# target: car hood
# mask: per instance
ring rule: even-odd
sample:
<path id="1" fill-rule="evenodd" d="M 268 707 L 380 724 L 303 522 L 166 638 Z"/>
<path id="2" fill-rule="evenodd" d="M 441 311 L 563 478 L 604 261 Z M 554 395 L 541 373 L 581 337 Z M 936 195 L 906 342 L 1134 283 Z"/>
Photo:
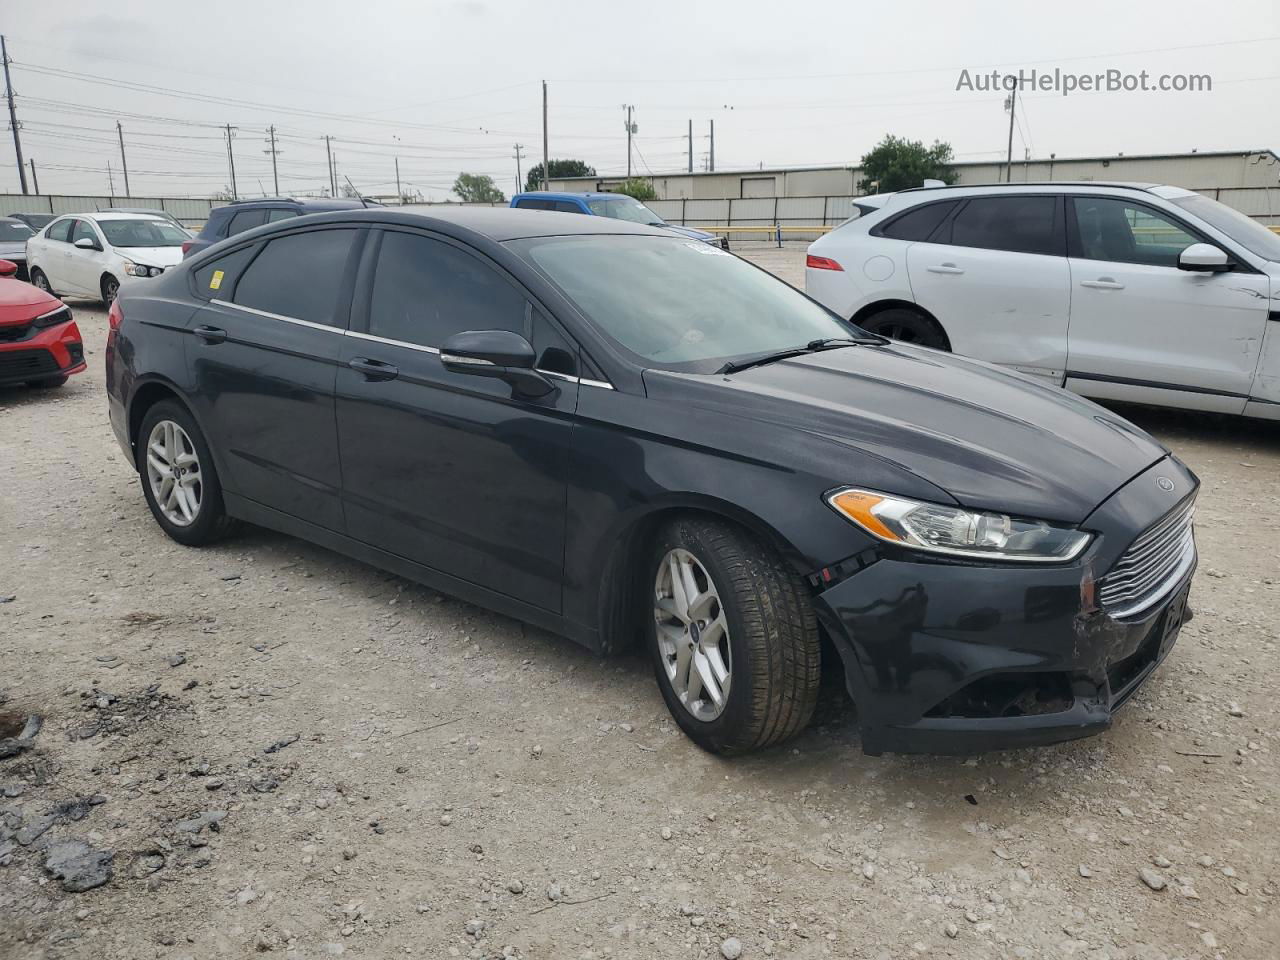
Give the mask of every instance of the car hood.
<path id="1" fill-rule="evenodd" d="M 716 239 L 716 235 L 693 228 L 670 224 L 663 224 L 662 228 L 687 237 L 698 240 L 705 241 Z"/>
<path id="2" fill-rule="evenodd" d="M 884 347 L 847 347 L 778 361 L 718 379 L 727 412 L 794 428 L 893 464 L 946 492 L 962 506 L 1068 523 L 1079 523 L 1116 489 L 1169 453 L 1155 439 L 1117 415 L 1081 397 L 975 360 L 895 343 Z M 832 483 L 859 483 L 859 476 L 843 476 L 837 455 Z"/>
<path id="3" fill-rule="evenodd" d="M 181 246 L 149 247 L 114 247 L 115 252 L 122 257 L 147 266 L 169 267 L 180 263 L 183 258 Z"/>
<path id="4" fill-rule="evenodd" d="M 13 278 L 0 278 L 0 324 L 25 322 L 33 317 L 55 309 L 62 305 L 60 300 L 30 284 Z"/>

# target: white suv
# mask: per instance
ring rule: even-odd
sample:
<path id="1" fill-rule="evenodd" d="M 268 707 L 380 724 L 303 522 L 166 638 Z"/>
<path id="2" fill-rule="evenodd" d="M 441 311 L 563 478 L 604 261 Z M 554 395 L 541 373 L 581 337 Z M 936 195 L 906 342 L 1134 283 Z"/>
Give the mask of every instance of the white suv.
<path id="1" fill-rule="evenodd" d="M 1142 184 L 1077 182 L 914 189 L 893 194 L 879 209 L 861 213 L 808 247 L 806 292 L 835 312 L 873 332 L 994 362 L 1092 397 L 1280 419 L 1280 235 L 1212 199 L 1181 188 Z"/>
<path id="2" fill-rule="evenodd" d="M 166 218 L 152 215 L 105 211 L 100 213 L 68 215 L 55 220 L 27 240 L 27 260 L 31 284 L 56 295 L 99 298 L 109 305 L 123 284 L 137 279 L 159 276 L 165 269 L 182 262 L 182 242 L 192 239 L 189 233 Z"/>

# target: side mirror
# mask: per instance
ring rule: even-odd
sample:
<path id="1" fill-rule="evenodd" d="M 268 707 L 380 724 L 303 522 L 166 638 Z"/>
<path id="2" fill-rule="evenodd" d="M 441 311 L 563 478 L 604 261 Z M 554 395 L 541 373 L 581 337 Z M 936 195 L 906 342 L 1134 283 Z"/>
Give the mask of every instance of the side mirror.
<path id="1" fill-rule="evenodd" d="M 11 277 L 16 274 L 18 267 L 14 262 L 8 260 L 0 259 L 0 277 Z"/>
<path id="2" fill-rule="evenodd" d="M 74 246 L 79 249 L 96 250 L 102 249 L 95 240 L 87 237 L 82 237 L 74 241 Z"/>
<path id="3" fill-rule="evenodd" d="M 1195 243 L 1185 248 L 1179 256 L 1178 268 L 1183 270 L 1201 272 L 1226 272 L 1233 268 L 1226 252 L 1214 245 L 1205 243 Z"/>
<path id="4" fill-rule="evenodd" d="M 440 357 L 445 369 L 455 373 L 496 378 L 510 383 L 517 392 L 530 397 L 544 396 L 554 390 L 554 385 L 544 376 L 535 370 L 536 354 L 534 348 L 525 337 L 511 331 L 495 330 L 462 331 L 446 339 L 440 348 Z"/>

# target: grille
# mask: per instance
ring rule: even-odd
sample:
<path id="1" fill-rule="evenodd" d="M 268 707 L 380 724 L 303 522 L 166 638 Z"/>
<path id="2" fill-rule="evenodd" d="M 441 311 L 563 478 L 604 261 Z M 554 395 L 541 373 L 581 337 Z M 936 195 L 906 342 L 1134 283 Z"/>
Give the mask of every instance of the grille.
<path id="1" fill-rule="evenodd" d="M 52 354 L 46 350 L 0 351 L 0 378 L 18 377 L 56 372 L 59 368 Z"/>
<path id="2" fill-rule="evenodd" d="M 1138 537 L 1119 559 L 1102 582 L 1099 597 L 1102 604 L 1113 617 L 1121 618 L 1135 616 L 1160 601 L 1190 568 L 1195 556 L 1193 528 L 1194 498 L 1189 498 Z"/>

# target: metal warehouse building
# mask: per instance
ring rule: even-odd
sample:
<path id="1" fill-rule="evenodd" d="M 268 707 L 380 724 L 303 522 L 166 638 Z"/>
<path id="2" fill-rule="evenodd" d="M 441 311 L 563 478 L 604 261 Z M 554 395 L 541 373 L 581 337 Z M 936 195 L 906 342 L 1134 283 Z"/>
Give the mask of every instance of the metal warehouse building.
<path id="1" fill-rule="evenodd" d="M 691 223 L 770 222 L 770 207 L 776 205 L 778 222 L 836 223 L 849 215 L 850 200 L 864 192 L 857 188 L 863 175 L 860 166 L 826 166 L 665 174 L 651 177 L 660 201 L 652 204 L 657 212 L 679 223 L 686 219 Z M 1053 180 L 1100 180 L 1149 182 L 1175 185 L 1202 192 L 1269 225 L 1280 225 L 1280 157 L 1272 150 L 1189 153 L 1034 160 L 1015 162 L 1012 169 L 1013 182 Z M 959 184 L 991 183 L 1004 180 L 1004 163 L 955 163 Z M 614 190 L 623 180 L 617 176 L 552 179 L 550 189 L 575 192 Z"/>

